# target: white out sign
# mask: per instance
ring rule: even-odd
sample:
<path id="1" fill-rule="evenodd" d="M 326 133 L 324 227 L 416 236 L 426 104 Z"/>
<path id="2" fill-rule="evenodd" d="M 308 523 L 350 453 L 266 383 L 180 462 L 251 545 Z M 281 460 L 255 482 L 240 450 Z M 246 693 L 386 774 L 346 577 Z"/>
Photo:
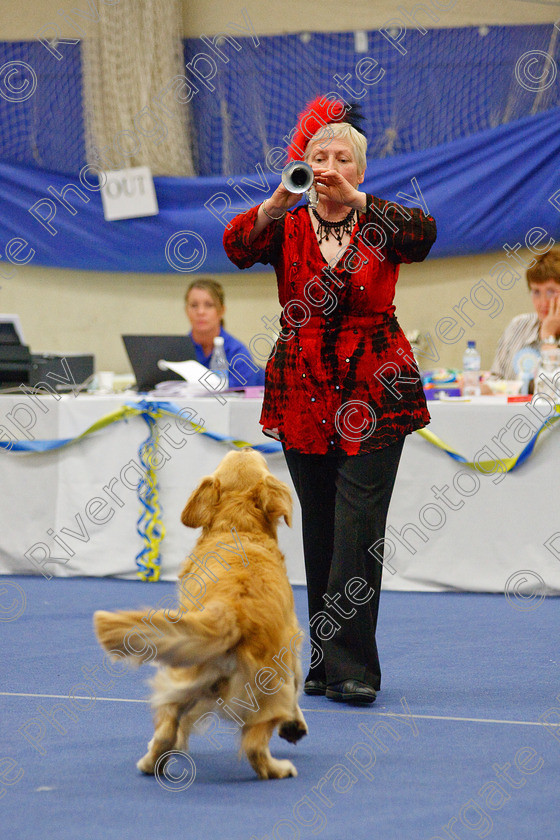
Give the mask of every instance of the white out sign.
<path id="1" fill-rule="evenodd" d="M 101 188 L 101 195 L 105 220 L 109 221 L 155 215 L 159 212 L 152 175 L 149 167 L 141 166 L 118 170 L 108 171 L 104 173 L 106 179 L 104 184 Z"/>

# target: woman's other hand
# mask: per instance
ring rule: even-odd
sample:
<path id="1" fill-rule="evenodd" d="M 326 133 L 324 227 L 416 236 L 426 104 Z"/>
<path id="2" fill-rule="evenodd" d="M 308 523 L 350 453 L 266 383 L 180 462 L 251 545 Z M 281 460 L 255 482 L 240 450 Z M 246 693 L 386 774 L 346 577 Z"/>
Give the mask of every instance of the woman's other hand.
<path id="1" fill-rule="evenodd" d="M 248 237 L 249 244 L 251 244 L 268 225 L 272 224 L 276 221 L 284 217 L 287 211 L 296 205 L 301 200 L 301 194 L 295 194 L 290 192 L 281 183 L 273 194 L 264 200 L 260 206 L 258 212 L 254 226 Z"/>
<path id="2" fill-rule="evenodd" d="M 291 192 L 281 183 L 270 197 L 265 199 L 265 210 L 271 215 L 276 216 L 280 216 L 285 212 L 295 206 L 302 198 L 301 194 Z"/>
<path id="3" fill-rule="evenodd" d="M 315 187 L 319 196 L 323 197 L 329 201 L 358 209 L 364 208 L 366 201 L 366 197 L 365 193 L 359 191 L 339 172 L 333 169 L 323 169 L 313 165 L 315 176 Z"/>
<path id="4" fill-rule="evenodd" d="M 541 328 L 541 338 L 553 337 L 555 338 L 560 335 L 560 294 L 555 295 L 557 296 L 552 297 L 550 303 L 547 315 L 543 318 Z"/>

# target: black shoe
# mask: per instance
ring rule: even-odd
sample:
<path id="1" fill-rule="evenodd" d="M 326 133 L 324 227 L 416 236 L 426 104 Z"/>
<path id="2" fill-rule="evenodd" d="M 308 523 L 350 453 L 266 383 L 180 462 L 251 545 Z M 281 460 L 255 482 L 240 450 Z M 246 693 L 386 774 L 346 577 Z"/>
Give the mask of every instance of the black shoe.
<path id="1" fill-rule="evenodd" d="M 376 698 L 376 691 L 370 686 L 360 681 L 353 679 L 352 679 L 328 685 L 325 693 L 326 697 L 336 701 L 357 704 L 370 704 L 374 702 Z"/>
<path id="2" fill-rule="evenodd" d="M 324 696 L 326 692 L 327 688 L 326 682 L 322 680 L 314 679 L 307 679 L 304 684 L 304 688 L 303 690 L 306 695 L 317 696 Z"/>

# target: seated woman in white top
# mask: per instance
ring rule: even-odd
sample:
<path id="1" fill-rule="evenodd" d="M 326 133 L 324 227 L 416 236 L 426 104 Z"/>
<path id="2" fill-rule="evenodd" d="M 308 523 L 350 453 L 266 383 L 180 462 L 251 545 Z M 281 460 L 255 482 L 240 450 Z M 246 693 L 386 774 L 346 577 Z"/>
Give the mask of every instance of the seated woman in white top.
<path id="1" fill-rule="evenodd" d="M 506 328 L 498 343 L 495 357 L 491 369 L 491 380 L 512 380 L 520 378 L 514 367 L 514 359 L 517 352 L 525 347 L 532 346 L 540 353 L 543 344 L 557 345 L 560 338 L 560 247 L 553 247 L 546 253 L 538 257 L 527 271 L 526 277 L 535 312 L 517 315 Z"/>

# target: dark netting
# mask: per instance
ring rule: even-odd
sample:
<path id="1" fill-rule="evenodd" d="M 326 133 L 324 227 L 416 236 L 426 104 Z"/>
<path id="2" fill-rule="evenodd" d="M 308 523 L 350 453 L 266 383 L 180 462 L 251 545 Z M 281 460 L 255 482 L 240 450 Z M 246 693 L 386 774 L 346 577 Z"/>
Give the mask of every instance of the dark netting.
<path id="1" fill-rule="evenodd" d="M 256 47 L 252 39 L 233 33 L 240 50 L 226 42 L 218 46 L 227 61 L 199 38 L 185 40 L 185 66 L 201 53 L 209 57 L 197 65 L 209 78 L 205 84 L 186 67 L 184 72 L 192 94 L 190 103 L 194 126 L 194 155 L 199 175 L 232 175 L 253 172 L 256 164 L 263 163 L 270 148 L 286 145 L 283 138 L 295 124 L 299 110 L 317 94 L 332 91 L 362 105 L 369 143 L 368 156 L 376 158 L 422 150 L 560 105 L 560 85 L 556 77 L 560 51 L 560 32 L 553 24 L 520 26 L 486 26 L 429 30 L 425 35 L 409 29 L 399 46 L 376 31 L 364 33 L 314 33 L 261 37 Z M 0 42 L 0 160 L 76 175 L 85 162 L 80 45 L 60 44 L 61 60 L 38 42 Z M 357 64 L 368 81 L 357 80 Z M 372 80 L 382 71 L 382 78 L 374 84 Z"/>
<path id="2" fill-rule="evenodd" d="M 409 30 L 402 42 L 405 55 L 378 32 L 325 34 L 311 33 L 260 38 L 258 47 L 248 38 L 235 38 L 243 48 L 238 52 L 227 42 L 220 47 L 230 60 L 226 63 L 215 55 L 216 75 L 206 83 L 216 88 L 212 91 L 190 76 L 198 88 L 191 101 L 197 139 L 198 172 L 202 175 L 249 173 L 259 161 L 263 164 L 268 149 L 283 144 L 283 136 L 292 128 L 303 105 L 320 93 L 333 91 L 361 104 L 366 120 L 364 125 L 369 139 L 368 156 L 375 158 L 422 150 L 560 105 L 560 88 L 556 74 L 556 63 L 545 55 L 560 59 L 560 32 L 551 25 L 433 29 L 424 34 Z M 368 58 L 378 61 L 377 69 L 371 61 L 364 77 L 375 80 L 380 68 L 385 72 L 377 84 L 360 83 L 355 72 L 357 63 Z M 197 39 L 185 41 L 186 63 L 201 52 L 201 45 L 212 56 L 211 51 Z M 363 76 L 368 62 L 360 64 Z"/>
<path id="3" fill-rule="evenodd" d="M 85 162 L 84 123 L 82 109 L 82 78 L 80 45 L 65 44 L 59 49 L 63 57 L 59 60 L 38 42 L 0 42 L 0 160 L 70 174 L 77 174 Z"/>

